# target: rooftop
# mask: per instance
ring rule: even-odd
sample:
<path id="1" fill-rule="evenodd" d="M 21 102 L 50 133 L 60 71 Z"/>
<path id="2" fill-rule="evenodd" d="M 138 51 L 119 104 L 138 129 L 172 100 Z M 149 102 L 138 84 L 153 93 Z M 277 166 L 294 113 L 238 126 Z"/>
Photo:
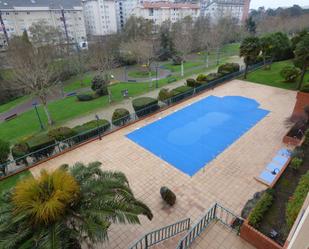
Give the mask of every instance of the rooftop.
<path id="1" fill-rule="evenodd" d="M 60 8 L 67 9 L 74 9 L 74 7 L 81 7 L 81 1 L 79 0 L 0 0 L 0 10 L 17 10 L 23 8 L 30 9 L 32 8 L 38 10 L 41 8 L 48 9 L 62 9 Z"/>
<path id="2" fill-rule="evenodd" d="M 162 8 L 173 9 L 198 9 L 200 8 L 198 4 L 188 3 L 181 3 L 165 2 L 161 1 L 163 2 L 143 2 L 142 6 L 145 8 L 164 9 Z"/>

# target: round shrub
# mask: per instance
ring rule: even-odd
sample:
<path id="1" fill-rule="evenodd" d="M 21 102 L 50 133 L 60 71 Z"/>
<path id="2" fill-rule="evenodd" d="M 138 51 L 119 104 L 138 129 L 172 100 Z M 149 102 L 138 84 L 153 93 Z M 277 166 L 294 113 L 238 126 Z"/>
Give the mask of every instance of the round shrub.
<path id="1" fill-rule="evenodd" d="M 147 97 L 142 97 L 140 98 L 135 99 L 132 101 L 132 105 L 135 111 L 137 116 L 140 117 L 147 115 L 159 109 L 158 102 L 158 100 L 153 98 Z"/>
<path id="2" fill-rule="evenodd" d="M 292 159 L 291 162 L 290 167 L 295 170 L 298 170 L 302 164 L 303 163 L 303 159 L 296 157 Z"/>
<path id="3" fill-rule="evenodd" d="M 90 94 L 79 94 L 75 97 L 77 97 L 78 101 L 85 102 L 83 101 L 87 102 L 85 101 L 90 101 L 94 99 L 94 96 Z"/>
<path id="4" fill-rule="evenodd" d="M 97 95 L 100 96 L 104 96 L 108 95 L 108 85 L 110 82 L 110 81 L 107 76 L 103 77 L 102 75 L 96 75 L 93 79 L 91 83 L 91 89 L 96 92 Z"/>
<path id="5" fill-rule="evenodd" d="M 285 80 L 285 82 L 295 82 L 300 75 L 301 74 L 301 70 L 299 68 L 292 66 L 288 66 L 284 67 L 281 71 L 280 74 Z"/>
<path id="6" fill-rule="evenodd" d="M 5 163 L 7 161 L 10 151 L 10 146 L 8 142 L 1 140 L 0 141 L 0 164 Z"/>
<path id="7" fill-rule="evenodd" d="M 160 193 L 162 198 L 165 202 L 171 206 L 173 206 L 175 204 L 176 200 L 176 195 L 168 188 L 164 186 L 162 188 L 161 186 Z"/>
<path id="8" fill-rule="evenodd" d="M 29 147 L 29 151 L 32 152 L 36 152 L 32 154 L 34 156 L 33 157 L 37 158 L 49 156 L 54 150 L 55 146 L 54 147 L 55 141 L 55 139 L 49 136 L 47 135 L 49 134 L 41 134 L 28 138 L 30 139 L 25 140 L 25 141 Z"/>
<path id="9" fill-rule="evenodd" d="M 196 79 L 196 81 L 203 83 L 205 83 L 207 78 L 207 75 L 203 74 L 199 74 Z"/>
<path id="10" fill-rule="evenodd" d="M 189 87 L 193 87 L 194 88 L 200 86 L 200 82 L 199 84 L 195 79 L 190 78 L 186 80 L 188 88 Z"/>
<path id="11" fill-rule="evenodd" d="M 116 126 L 120 126 L 126 124 L 130 119 L 130 114 L 128 110 L 124 108 L 119 108 L 115 110 L 112 116 L 112 123 Z"/>
<path id="12" fill-rule="evenodd" d="M 171 97 L 171 95 L 168 89 L 164 88 L 162 89 L 161 89 L 158 95 L 158 100 L 163 102 L 167 100 Z"/>
<path id="13" fill-rule="evenodd" d="M 221 65 L 218 69 L 218 73 L 220 73 L 224 75 L 232 73 L 237 72 L 240 70 L 240 65 L 237 63 L 228 63 Z"/>
<path id="14" fill-rule="evenodd" d="M 74 136 L 75 134 L 76 136 L 76 132 L 72 129 L 68 127 L 58 127 L 60 128 L 53 129 L 48 132 L 48 135 L 58 141 L 62 141 L 69 138 Z"/>
<path id="15" fill-rule="evenodd" d="M 12 148 L 12 155 L 17 164 L 22 163 L 27 163 L 26 158 L 24 158 L 21 157 L 23 157 L 30 153 L 30 150 L 28 144 L 24 142 L 23 142 L 15 144 Z M 23 158 L 22 159 L 21 159 L 19 158 Z"/>

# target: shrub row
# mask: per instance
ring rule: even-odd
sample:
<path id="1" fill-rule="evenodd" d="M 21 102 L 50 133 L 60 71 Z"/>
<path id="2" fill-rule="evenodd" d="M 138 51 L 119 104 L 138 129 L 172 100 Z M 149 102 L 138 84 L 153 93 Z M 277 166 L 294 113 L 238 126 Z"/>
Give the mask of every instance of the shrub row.
<path id="1" fill-rule="evenodd" d="M 299 183 L 292 197 L 289 201 L 286 208 L 286 223 L 290 229 L 293 225 L 300 211 L 309 190 L 309 171 L 304 175 L 303 175 L 299 182 Z"/>
<path id="2" fill-rule="evenodd" d="M 158 110 L 159 109 L 158 100 L 153 98 L 147 97 L 142 97 L 140 98 L 135 99 L 132 101 L 132 105 L 135 111 L 137 116 L 140 117 L 147 115 Z"/>
<path id="3" fill-rule="evenodd" d="M 93 100 L 97 97 L 93 94 L 79 94 L 76 96 L 78 101 L 84 102 Z"/>
<path id="4" fill-rule="evenodd" d="M 193 88 L 189 86 L 180 86 L 169 91 L 168 89 L 161 89 L 158 96 L 158 100 L 162 101 L 163 102 L 174 103 L 186 98 L 189 96 L 191 96 L 193 93 Z"/>
<path id="5" fill-rule="evenodd" d="M 261 221 L 266 211 L 271 207 L 273 200 L 273 194 L 271 190 L 267 190 L 262 196 L 260 200 L 259 200 L 254 208 L 251 212 L 248 219 L 250 225 L 256 228 L 258 228 Z"/>

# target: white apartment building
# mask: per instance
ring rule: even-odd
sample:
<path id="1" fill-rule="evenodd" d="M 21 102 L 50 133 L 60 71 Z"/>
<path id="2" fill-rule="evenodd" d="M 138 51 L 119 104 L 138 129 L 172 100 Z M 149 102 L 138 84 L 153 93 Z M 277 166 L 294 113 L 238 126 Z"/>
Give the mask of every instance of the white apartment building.
<path id="1" fill-rule="evenodd" d="M 140 1 L 141 0 L 116 0 L 116 8 L 117 24 L 117 28 L 119 31 L 122 30 L 127 20 L 130 16 L 134 14 L 134 12 L 135 8 L 139 5 Z"/>
<path id="2" fill-rule="evenodd" d="M 164 21 L 169 20 L 173 23 L 184 18 L 184 17 L 189 16 L 194 20 L 198 18 L 200 14 L 200 8 L 199 4 L 184 3 L 164 2 L 151 2 L 146 1 L 140 3 L 134 10 L 134 15 L 142 17 L 149 20 L 152 20 L 155 25 L 161 25 Z"/>
<path id="3" fill-rule="evenodd" d="M 83 6 L 86 29 L 87 35 L 92 36 L 102 36 L 118 32 L 117 31 L 116 5 L 116 3 L 114 0 L 83 0 L 82 4 Z"/>
<path id="4" fill-rule="evenodd" d="M 2 43 L 4 43 L 6 39 L 5 34 L 5 30 L 9 39 L 13 36 L 18 36 L 22 35 L 24 31 L 27 31 L 31 40 L 31 33 L 29 32 L 29 28 L 33 23 L 43 21 L 50 25 L 60 29 L 65 33 L 65 28 L 67 31 L 69 42 L 81 44 L 86 41 L 86 33 L 83 13 L 81 4 L 79 0 L 61 0 L 56 2 L 47 0 L 0 0 L 0 8 L 2 25 L 0 25 L 0 37 L 2 37 Z"/>
<path id="5" fill-rule="evenodd" d="M 239 20 L 239 22 L 242 22 L 246 20 L 249 14 L 249 12 L 250 0 L 201 0 L 201 15 L 206 16 L 208 16 L 214 21 L 221 17 L 228 16 L 235 18 Z"/>

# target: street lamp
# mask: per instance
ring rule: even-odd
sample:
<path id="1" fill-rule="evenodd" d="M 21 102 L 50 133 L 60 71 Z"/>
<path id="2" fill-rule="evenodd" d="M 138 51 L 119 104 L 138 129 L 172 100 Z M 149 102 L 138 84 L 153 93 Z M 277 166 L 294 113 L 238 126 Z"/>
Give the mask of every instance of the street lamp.
<path id="1" fill-rule="evenodd" d="M 158 61 L 156 64 L 156 88 L 158 88 Z"/>
<path id="2" fill-rule="evenodd" d="M 100 140 L 102 139 L 99 129 L 99 117 L 96 113 L 95 117 L 97 121 L 97 129 L 99 137 L 99 141 Z"/>
<path id="3" fill-rule="evenodd" d="M 33 105 L 36 112 L 36 114 L 38 118 L 40 125 L 41 130 L 44 130 L 44 127 L 41 119 L 38 111 L 37 106 L 38 105 L 37 102 L 33 102 L 32 105 Z"/>

